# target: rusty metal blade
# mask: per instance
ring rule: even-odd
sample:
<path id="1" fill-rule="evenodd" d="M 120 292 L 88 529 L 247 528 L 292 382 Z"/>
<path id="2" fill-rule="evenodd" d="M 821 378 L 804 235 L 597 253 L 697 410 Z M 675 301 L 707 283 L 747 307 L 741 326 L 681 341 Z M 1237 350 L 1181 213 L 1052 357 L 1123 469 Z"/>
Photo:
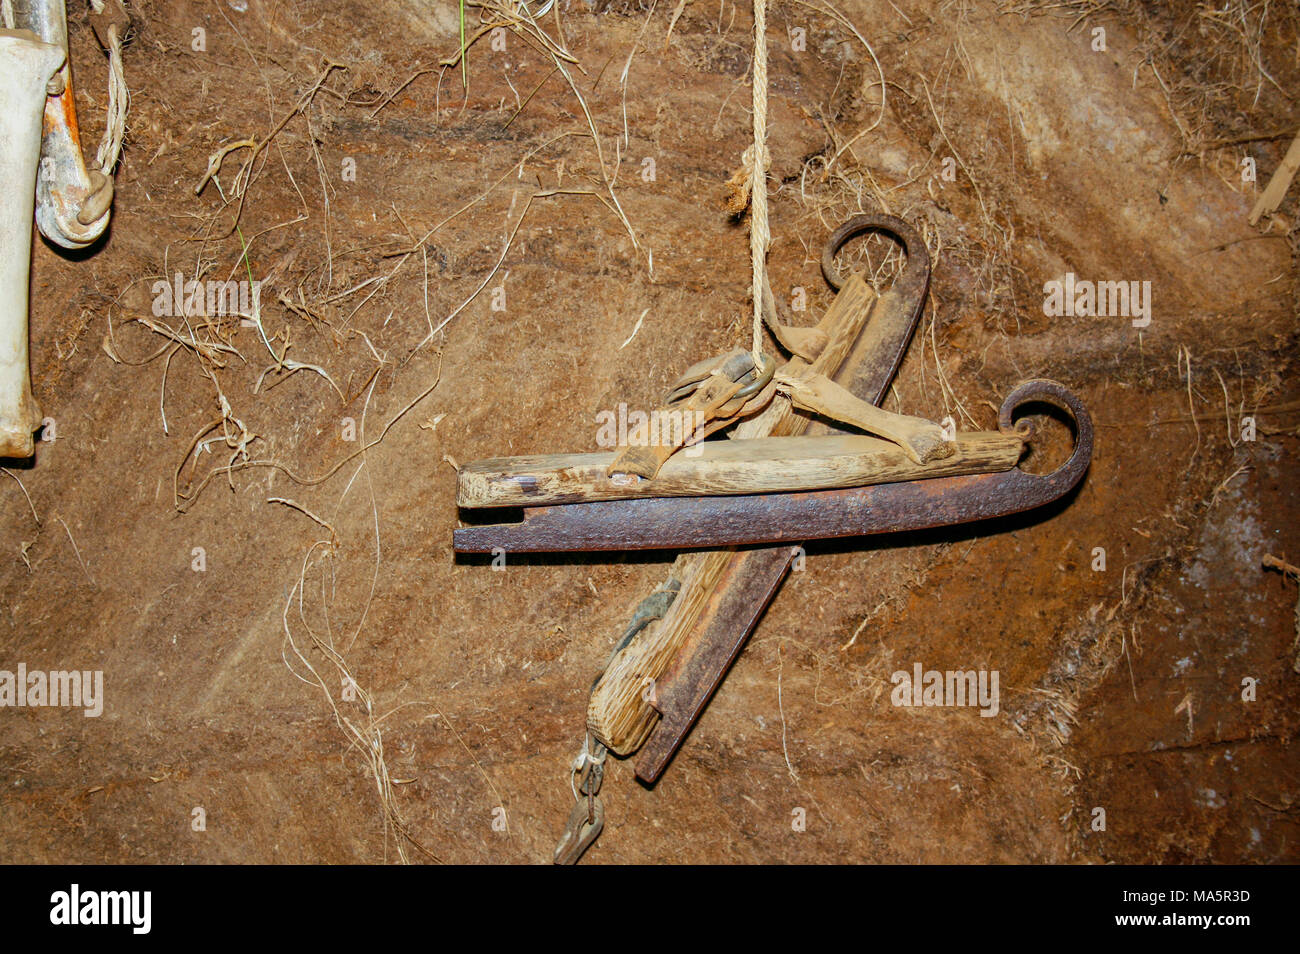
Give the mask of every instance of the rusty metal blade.
<path id="1" fill-rule="evenodd" d="M 640 750 L 635 765 L 636 776 L 649 785 L 658 779 L 729 670 L 785 576 L 796 548 L 784 546 L 738 550 L 733 554 L 711 598 L 672 663 L 657 682 L 650 703 L 662 714 L 659 722 Z"/>
<path id="2" fill-rule="evenodd" d="M 1090 418 L 1080 402 L 1058 383 L 1038 380 L 1024 383 L 1009 396 L 1000 413 L 1009 429 L 1013 412 L 1026 403 L 1048 403 L 1067 411 L 1075 421 L 1075 447 L 1069 459 L 1049 475 L 1035 475 L 1016 469 L 1000 473 L 939 478 L 834 490 L 714 497 L 646 498 L 525 508 L 522 523 L 464 527 L 453 531 L 456 552 L 559 552 L 564 551 L 709 548 L 847 537 L 925 529 L 1010 515 L 1037 507 L 1063 496 L 1081 479 L 1091 459 L 1093 433 Z"/>

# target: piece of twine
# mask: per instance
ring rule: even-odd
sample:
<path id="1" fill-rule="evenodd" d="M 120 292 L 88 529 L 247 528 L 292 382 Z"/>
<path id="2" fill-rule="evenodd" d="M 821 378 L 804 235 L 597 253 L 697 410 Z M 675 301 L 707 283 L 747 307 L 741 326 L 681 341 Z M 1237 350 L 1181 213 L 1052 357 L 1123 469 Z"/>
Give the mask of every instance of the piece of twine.
<path id="1" fill-rule="evenodd" d="M 96 163 L 105 176 L 111 177 L 120 156 L 126 129 L 130 95 L 124 74 L 122 47 L 123 38 L 119 36 L 117 25 L 113 24 L 108 27 L 109 55 L 108 103 L 105 130 L 96 152 Z M 89 0 L 90 5 L 96 14 L 103 14 L 106 0 Z"/>
<path id="2" fill-rule="evenodd" d="M 752 88 L 753 143 L 746 152 L 745 162 L 750 168 L 749 186 L 751 210 L 750 239 L 752 278 L 751 290 L 753 303 L 752 349 L 756 368 L 759 364 L 762 351 L 763 297 L 766 281 L 766 256 L 771 240 L 767 201 L 766 180 L 769 158 L 766 141 L 767 99 L 766 0 L 753 0 L 755 31 Z"/>

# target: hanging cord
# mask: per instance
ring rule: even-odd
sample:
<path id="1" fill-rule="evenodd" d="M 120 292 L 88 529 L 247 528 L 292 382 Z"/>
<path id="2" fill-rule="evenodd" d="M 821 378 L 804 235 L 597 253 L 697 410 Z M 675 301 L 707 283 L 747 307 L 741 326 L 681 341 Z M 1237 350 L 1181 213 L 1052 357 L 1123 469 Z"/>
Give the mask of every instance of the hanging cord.
<path id="1" fill-rule="evenodd" d="M 767 99 L 766 0 L 753 0 L 755 31 L 752 87 L 753 121 L 752 168 L 750 182 L 751 212 L 750 246 L 751 250 L 753 315 L 752 347 L 756 368 L 761 359 L 764 291 L 767 284 L 766 271 L 766 254 L 771 241 L 768 215 L 766 178 L 769 161 L 766 139 Z"/>
<path id="2" fill-rule="evenodd" d="M 122 47 L 123 43 L 123 29 L 117 21 L 109 22 L 105 33 L 100 38 L 109 56 L 108 102 L 105 130 L 96 153 L 95 162 L 104 175 L 111 178 L 120 156 L 125 133 L 130 99 L 130 94 L 124 75 Z M 107 4 L 106 0 L 88 0 L 95 16 L 104 16 Z M 125 11 L 119 2 L 115 4 L 124 16 Z"/>

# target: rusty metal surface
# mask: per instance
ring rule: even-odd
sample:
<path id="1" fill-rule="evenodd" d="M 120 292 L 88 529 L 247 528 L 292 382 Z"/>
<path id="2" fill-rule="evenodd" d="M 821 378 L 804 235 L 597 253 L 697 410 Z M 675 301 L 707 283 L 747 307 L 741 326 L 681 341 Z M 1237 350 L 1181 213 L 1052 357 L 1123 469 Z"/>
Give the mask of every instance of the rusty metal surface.
<path id="1" fill-rule="evenodd" d="M 1032 509 L 1063 496 L 1080 481 L 1091 460 L 1093 433 L 1090 417 L 1076 397 L 1056 382 L 1036 380 L 1024 383 L 1009 395 L 999 411 L 1000 426 L 1008 426 L 1018 408 L 1031 403 L 1048 403 L 1069 413 L 1075 423 L 1075 447 L 1069 459 L 1049 475 L 1035 475 L 1016 469 L 1001 473 L 939 478 L 844 489 L 720 497 L 646 498 L 526 508 L 521 523 L 466 527 L 453 531 L 457 552 L 559 552 L 563 551 L 709 548 L 766 543 L 785 543 L 925 529 L 1005 516 Z"/>
<path id="2" fill-rule="evenodd" d="M 661 719 L 639 751 L 635 765 L 636 776 L 649 785 L 657 781 L 734 662 L 786 574 L 797 548 L 785 546 L 736 550 L 711 597 L 670 666 L 657 681 L 651 703 L 661 714 Z"/>
<path id="3" fill-rule="evenodd" d="M 906 262 L 890 287 L 880 295 L 868 328 L 864 328 L 833 379 L 860 398 L 878 406 L 886 393 L 903 359 L 924 305 L 930 277 L 930 259 L 926 245 L 917 232 L 904 221 L 888 215 L 866 214 L 853 217 L 833 232 L 822 251 L 821 269 L 828 284 L 838 292 L 841 284 L 834 262 L 836 254 L 852 238 L 873 231 L 890 234 L 904 246 Z"/>

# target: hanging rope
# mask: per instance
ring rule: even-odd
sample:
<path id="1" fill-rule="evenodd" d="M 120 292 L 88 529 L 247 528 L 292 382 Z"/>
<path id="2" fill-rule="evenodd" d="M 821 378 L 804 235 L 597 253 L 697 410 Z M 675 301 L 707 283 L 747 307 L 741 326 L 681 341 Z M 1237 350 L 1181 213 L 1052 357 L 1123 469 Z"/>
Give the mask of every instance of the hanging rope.
<path id="1" fill-rule="evenodd" d="M 753 303 L 752 348 L 756 367 L 759 363 L 762 350 L 763 298 L 766 281 L 766 254 L 771 240 L 768 216 L 766 176 L 769 162 L 766 140 L 767 96 L 766 0 L 753 0 L 755 27 L 752 102 L 753 125 L 752 164 L 749 187 L 751 202 L 751 221 L 750 238 L 752 277 L 751 288 Z"/>
<path id="2" fill-rule="evenodd" d="M 108 103 L 105 131 L 96 152 L 95 162 L 104 175 L 111 178 L 120 155 L 125 134 L 130 95 L 124 76 L 121 27 L 115 21 L 107 26 L 105 45 L 109 58 Z M 88 0 L 95 15 L 105 15 L 106 0 Z"/>

